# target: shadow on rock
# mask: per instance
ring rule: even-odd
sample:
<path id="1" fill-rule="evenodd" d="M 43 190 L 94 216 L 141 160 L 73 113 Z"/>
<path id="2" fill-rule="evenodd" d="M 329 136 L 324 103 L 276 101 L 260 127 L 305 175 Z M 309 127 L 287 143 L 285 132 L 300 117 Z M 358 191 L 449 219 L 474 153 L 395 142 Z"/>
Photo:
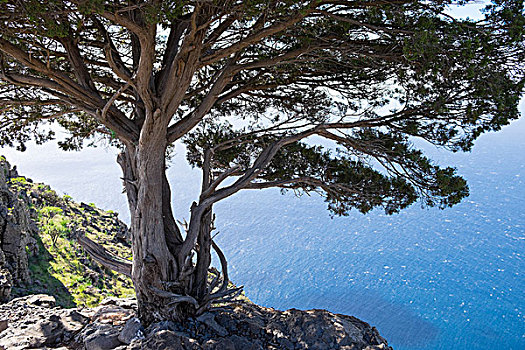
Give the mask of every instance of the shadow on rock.
<path id="1" fill-rule="evenodd" d="M 56 348 L 99 350 L 189 350 L 248 350 L 271 349 L 293 350 L 300 349 L 384 350 L 391 349 L 375 328 L 355 317 L 331 313 L 325 310 L 309 310 L 305 311 L 293 309 L 282 311 L 247 303 L 239 304 L 207 313 L 195 319 L 189 319 L 183 323 L 167 321 L 155 323 L 144 329 L 136 315 L 136 302 L 132 299 L 108 299 L 102 302 L 100 306 L 92 309 L 61 309 L 54 306 L 54 298 L 46 295 L 38 295 L 16 299 L 0 307 L 0 314 L 9 319 L 6 329 L 0 332 L 0 349 L 20 350 L 49 347 Z"/>

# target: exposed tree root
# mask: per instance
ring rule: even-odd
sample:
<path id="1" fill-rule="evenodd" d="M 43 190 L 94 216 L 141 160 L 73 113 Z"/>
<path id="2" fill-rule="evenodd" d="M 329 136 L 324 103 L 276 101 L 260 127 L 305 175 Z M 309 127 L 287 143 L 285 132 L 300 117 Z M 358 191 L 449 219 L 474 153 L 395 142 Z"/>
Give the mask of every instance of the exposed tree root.
<path id="1" fill-rule="evenodd" d="M 160 298 L 164 299 L 164 303 L 168 308 L 168 314 L 173 312 L 183 304 L 187 304 L 191 305 L 191 312 L 194 316 L 198 316 L 214 308 L 213 305 L 233 302 L 242 293 L 243 287 L 239 287 L 229 288 L 229 283 L 227 262 L 224 253 L 213 240 L 211 243 L 219 258 L 221 264 L 222 272 L 210 268 L 209 273 L 215 276 L 209 283 L 207 289 L 207 294 L 200 300 L 188 295 L 174 293 L 169 291 L 171 288 L 178 289 L 185 284 L 182 279 L 179 281 L 169 281 L 163 282 L 163 289 L 153 286 L 149 286 L 149 289 Z M 190 259 L 185 259 L 186 264 L 180 277 L 187 279 L 193 276 L 187 272 L 193 270 L 193 266 Z M 189 287 L 191 289 L 192 284 L 190 280 Z"/>

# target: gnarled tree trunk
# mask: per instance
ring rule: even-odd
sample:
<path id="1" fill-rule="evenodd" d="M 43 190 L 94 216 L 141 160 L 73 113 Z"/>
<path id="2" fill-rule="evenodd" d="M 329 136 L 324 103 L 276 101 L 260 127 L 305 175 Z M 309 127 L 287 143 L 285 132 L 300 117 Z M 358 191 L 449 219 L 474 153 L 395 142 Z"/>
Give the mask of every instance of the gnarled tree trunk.
<path id="1" fill-rule="evenodd" d="M 166 298 L 158 294 L 167 290 L 168 283 L 176 281 L 178 272 L 175 256 L 177 244 L 181 242 L 182 238 L 172 216 L 166 213 L 171 210 L 170 201 L 164 198 L 170 194 L 165 173 L 165 163 L 166 141 L 165 128 L 156 127 L 154 118 L 151 114 L 149 120 L 145 122 L 144 129 L 137 145 L 126 145 L 125 151 L 119 156 L 118 162 L 122 166 L 124 183 L 130 209 L 133 257 L 132 277 L 139 306 L 139 315 L 147 323 L 160 318 L 167 318 L 166 312 L 169 308 L 166 304 Z"/>
<path id="2" fill-rule="evenodd" d="M 221 280 L 217 277 L 214 281 L 208 281 L 208 273 L 211 261 L 211 249 L 219 250 L 211 240 L 212 218 L 212 205 L 205 207 L 195 202 L 192 208 L 192 219 L 188 230 L 198 232 L 197 239 L 185 239 L 175 221 L 172 210 L 170 185 L 166 176 L 165 154 L 167 145 L 166 136 L 166 127 L 159 127 L 154 118 L 146 118 L 138 145 L 128 144 L 124 152 L 119 155 L 118 160 L 123 172 L 124 183 L 131 214 L 131 226 L 133 253 L 132 277 L 138 302 L 140 319 L 146 324 L 165 319 L 180 320 L 207 310 L 215 297 L 219 298 L 225 295 L 224 288 L 218 286 Z M 210 183 L 209 172 L 204 172 L 203 191 Z M 222 289 L 220 294 L 212 295 L 214 288 Z M 225 261 L 221 252 L 221 264 L 226 272 Z M 222 278 L 223 285 L 227 285 L 227 278 Z"/>
<path id="3" fill-rule="evenodd" d="M 163 313 L 169 310 L 166 300 L 159 291 L 166 291 L 168 285 L 177 281 L 178 269 L 175 257 L 168 247 L 166 232 L 173 232 L 174 227 L 169 228 L 165 227 L 164 211 L 165 167 L 166 140 L 161 128 L 152 128 L 150 133 L 142 133 L 133 161 L 135 165 L 136 205 L 131 211 L 131 224 L 133 255 L 132 279 L 134 284 L 139 306 L 139 313 L 142 319 L 148 323 L 156 319 L 168 317 Z"/>

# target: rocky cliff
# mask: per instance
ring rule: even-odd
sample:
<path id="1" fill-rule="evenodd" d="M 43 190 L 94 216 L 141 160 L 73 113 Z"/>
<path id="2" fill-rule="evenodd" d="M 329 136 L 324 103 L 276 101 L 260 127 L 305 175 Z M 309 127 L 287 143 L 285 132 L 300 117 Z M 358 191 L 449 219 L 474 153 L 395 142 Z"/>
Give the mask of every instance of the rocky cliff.
<path id="1" fill-rule="evenodd" d="M 325 310 L 294 310 L 280 311 L 243 302 L 230 308 L 207 313 L 196 319 L 191 319 L 182 325 L 168 321 L 153 324 L 145 329 L 136 317 L 136 302 L 132 299 L 105 299 L 97 308 L 83 309 L 64 309 L 54 307 L 54 298 L 46 295 L 34 295 L 13 300 L 7 304 L 0 305 L 0 314 L 10 320 L 2 322 L 0 317 L 0 349 L 18 350 L 31 349 L 45 349 L 130 350 L 258 350 L 266 349 L 285 350 L 306 349 L 327 350 L 331 349 L 352 350 L 370 350 L 391 349 L 375 328 L 353 317 L 331 313 Z"/>
<path id="2" fill-rule="evenodd" d="M 0 300 L 7 300 L 10 295 L 14 297 L 37 293 L 50 293 L 55 296 L 58 304 L 65 307 L 82 306 L 95 306 L 104 298 L 112 296 L 122 297 L 133 295 L 132 281 L 123 275 L 115 273 L 94 261 L 89 249 L 99 245 L 123 259 L 131 259 L 131 253 L 126 225 L 119 220 L 116 213 L 101 210 L 93 204 L 77 203 L 68 195 L 60 196 L 47 185 L 35 182 L 21 175 L 1 156 L 0 161 Z M 91 243 L 89 247 L 82 246 L 87 242 Z"/>
<path id="3" fill-rule="evenodd" d="M 34 220 L 36 216 L 35 210 L 30 207 L 30 200 L 25 191 L 18 191 L 9 186 L 10 179 L 19 177 L 15 166 L 13 169 L 4 157 L 0 157 L 0 301 L 4 301 L 9 298 L 13 285 L 27 284 L 31 281 L 28 260 L 30 253 L 34 253 L 37 249 L 36 238 L 38 230 Z"/>
<path id="4" fill-rule="evenodd" d="M 366 350 L 391 349 L 375 328 L 353 317 L 331 313 L 325 310 L 294 310 L 281 311 L 255 305 L 243 297 L 234 303 L 179 324 L 166 321 L 143 327 L 136 315 L 136 306 L 130 279 L 106 269 L 91 258 L 90 248 L 99 245 L 124 259 L 131 258 L 127 229 L 114 212 L 100 210 L 93 204 L 76 203 L 68 196 L 61 196 L 44 184 L 38 184 L 22 176 L 2 156 L 0 165 L 0 350 L 44 349 L 129 350 L 193 349 L 223 350 L 268 349 L 327 349 Z M 92 242 L 87 247 L 80 242 Z"/>

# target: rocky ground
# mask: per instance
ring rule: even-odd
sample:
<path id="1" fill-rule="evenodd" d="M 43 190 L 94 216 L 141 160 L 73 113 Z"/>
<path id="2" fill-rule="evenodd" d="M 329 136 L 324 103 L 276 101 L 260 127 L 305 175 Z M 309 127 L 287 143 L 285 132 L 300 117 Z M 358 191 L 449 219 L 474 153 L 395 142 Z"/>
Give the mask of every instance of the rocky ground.
<path id="1" fill-rule="evenodd" d="M 294 309 L 282 311 L 262 307 L 249 303 L 245 303 L 205 314 L 196 319 L 190 319 L 184 324 L 169 322 L 154 323 L 145 329 L 135 316 L 136 304 L 133 299 L 106 299 L 97 308 L 75 309 L 65 309 L 56 307 L 54 298 L 47 295 L 33 295 L 15 299 L 6 304 L 0 305 L 0 349 L 11 350 L 33 349 L 142 350 L 163 350 L 202 349 L 217 350 L 298 349 L 364 349 L 368 350 L 391 349 L 375 328 L 353 317 L 335 314 L 322 310 L 303 311 Z"/>
<path id="2" fill-rule="evenodd" d="M 113 212 L 100 210 L 94 204 L 76 203 L 68 195 L 60 196 L 47 185 L 36 183 L 22 176 L 4 158 L 0 156 L 0 350 L 45 349 L 128 350 L 185 349 L 247 350 L 254 349 L 391 349 L 375 328 L 353 317 L 333 314 L 325 310 L 294 310 L 280 311 L 255 305 L 241 295 L 236 304 L 207 313 L 195 319 L 188 320 L 183 324 L 166 321 L 144 328 L 136 316 L 136 304 L 130 279 L 100 266 L 86 252 L 87 246 L 80 244 L 80 237 L 85 237 L 123 259 L 130 259 L 131 255 L 127 228 Z"/>

